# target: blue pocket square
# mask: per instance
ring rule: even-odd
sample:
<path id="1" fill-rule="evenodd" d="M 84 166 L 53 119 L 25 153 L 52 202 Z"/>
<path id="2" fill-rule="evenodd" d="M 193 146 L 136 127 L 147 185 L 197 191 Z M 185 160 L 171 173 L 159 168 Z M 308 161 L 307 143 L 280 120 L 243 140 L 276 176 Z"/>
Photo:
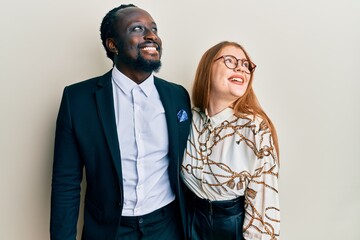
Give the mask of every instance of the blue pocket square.
<path id="1" fill-rule="evenodd" d="M 182 122 L 187 120 L 188 118 L 188 116 L 185 110 L 181 109 L 182 110 L 179 110 L 177 114 L 178 122 Z"/>

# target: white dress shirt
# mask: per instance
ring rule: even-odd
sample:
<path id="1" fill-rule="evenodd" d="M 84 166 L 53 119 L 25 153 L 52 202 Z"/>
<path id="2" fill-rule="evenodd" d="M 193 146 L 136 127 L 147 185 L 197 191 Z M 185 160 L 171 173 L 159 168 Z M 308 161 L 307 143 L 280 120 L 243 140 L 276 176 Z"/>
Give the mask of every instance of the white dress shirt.
<path id="1" fill-rule="evenodd" d="M 236 117 L 231 108 L 226 108 L 221 112 L 211 117 L 197 108 L 194 108 L 191 128 L 183 163 L 181 174 L 185 183 L 198 197 L 214 201 L 235 199 L 240 196 L 245 196 L 245 216 L 243 228 L 243 236 L 247 239 L 271 240 L 279 239 L 280 225 L 280 215 L 278 185 L 278 162 L 270 130 L 260 117 Z"/>
<path id="2" fill-rule="evenodd" d="M 127 77 L 114 67 L 112 73 L 112 78 L 114 102 L 116 122 L 120 148 L 123 179 L 124 195 L 124 203 L 122 216 L 140 216 L 154 211 L 172 202 L 176 198 L 169 183 L 168 168 L 169 163 L 168 152 L 169 144 L 167 126 L 164 109 L 157 90 L 154 84 L 154 78 L 152 74 L 151 76 L 139 85 Z"/>

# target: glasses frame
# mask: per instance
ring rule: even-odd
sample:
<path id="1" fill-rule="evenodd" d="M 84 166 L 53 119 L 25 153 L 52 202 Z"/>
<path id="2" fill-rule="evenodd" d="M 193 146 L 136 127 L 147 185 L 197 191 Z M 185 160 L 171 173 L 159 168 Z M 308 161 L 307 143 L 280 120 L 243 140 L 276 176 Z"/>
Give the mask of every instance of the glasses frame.
<path id="1" fill-rule="evenodd" d="M 240 62 L 240 66 L 249 70 L 249 72 L 245 71 L 246 73 L 250 74 L 254 72 L 256 67 L 256 65 L 251 61 L 247 59 L 238 59 L 234 56 L 232 55 L 224 55 L 214 60 L 214 62 L 220 60 L 222 58 L 224 63 L 227 68 L 233 70 L 237 68 L 239 66 L 239 62 Z M 226 61 L 226 57 L 230 57 L 234 58 L 237 62 L 236 61 L 236 66 L 232 68 L 228 66 Z M 249 67 L 247 67 L 243 66 L 243 65 L 245 61 L 249 62 Z"/>

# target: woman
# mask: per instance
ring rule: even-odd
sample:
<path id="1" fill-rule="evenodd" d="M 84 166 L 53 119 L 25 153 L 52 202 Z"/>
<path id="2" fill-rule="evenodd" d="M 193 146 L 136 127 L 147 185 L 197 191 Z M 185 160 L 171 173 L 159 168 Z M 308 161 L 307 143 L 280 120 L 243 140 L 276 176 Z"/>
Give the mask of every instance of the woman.
<path id="1" fill-rule="evenodd" d="M 189 220 L 188 233 L 190 239 L 220 240 L 229 239 L 279 239 L 280 215 L 278 189 L 278 144 L 276 132 L 273 124 L 261 107 L 255 95 L 252 85 L 254 72 L 256 65 L 252 63 L 247 53 L 241 45 L 233 42 L 221 42 L 208 50 L 202 57 L 198 66 L 193 87 L 192 98 L 194 107 L 192 124 L 182 167 L 182 177 L 187 189 L 187 199 L 189 207 Z"/>

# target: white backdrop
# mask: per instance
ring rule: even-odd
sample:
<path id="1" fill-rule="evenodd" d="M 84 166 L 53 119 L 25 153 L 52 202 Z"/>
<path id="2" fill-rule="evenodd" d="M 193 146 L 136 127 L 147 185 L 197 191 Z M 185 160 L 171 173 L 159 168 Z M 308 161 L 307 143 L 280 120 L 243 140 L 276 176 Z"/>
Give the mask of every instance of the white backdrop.
<path id="1" fill-rule="evenodd" d="M 158 76 L 182 84 L 190 91 L 195 70 L 202 53 L 211 46 L 223 40 L 236 41 L 244 45 L 257 65 L 254 88 L 262 105 L 277 127 L 280 142 L 281 158 L 280 186 L 282 225 L 282 239 L 291 240 L 316 239 L 337 240 L 360 240 L 360 132 L 359 128 L 360 116 L 360 73 L 360 2 L 356 0 L 306 0 L 302 1 L 282 0 L 230 0 L 214 1 L 205 0 L 191 1 L 139 0 L 130 2 L 148 11 L 157 22 L 164 49 L 163 64 Z M 0 239 L 12 240 L 25 239 L 30 240 L 49 239 L 50 185 L 55 121 L 63 88 L 69 84 L 102 74 L 110 69 L 112 63 L 106 58 L 99 36 L 100 21 L 107 12 L 121 3 L 117 1 L 54 0 L 12 1 L 1 0 L 0 21 L 1 38 L 0 51 L 0 116 Z"/>

